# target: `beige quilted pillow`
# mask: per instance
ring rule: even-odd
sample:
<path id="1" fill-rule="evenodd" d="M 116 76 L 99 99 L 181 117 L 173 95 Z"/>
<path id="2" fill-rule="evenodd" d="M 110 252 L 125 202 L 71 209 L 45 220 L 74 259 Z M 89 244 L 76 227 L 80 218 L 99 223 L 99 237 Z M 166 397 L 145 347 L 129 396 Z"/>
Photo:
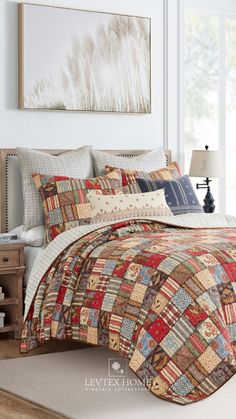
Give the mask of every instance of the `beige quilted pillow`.
<path id="1" fill-rule="evenodd" d="M 91 223 L 96 223 L 136 217 L 155 216 L 168 216 L 173 215 L 165 200 L 164 190 L 162 189 L 153 192 L 133 194 L 113 195 L 104 196 L 94 191 L 88 191 L 88 195 L 87 195 L 91 205 Z"/>

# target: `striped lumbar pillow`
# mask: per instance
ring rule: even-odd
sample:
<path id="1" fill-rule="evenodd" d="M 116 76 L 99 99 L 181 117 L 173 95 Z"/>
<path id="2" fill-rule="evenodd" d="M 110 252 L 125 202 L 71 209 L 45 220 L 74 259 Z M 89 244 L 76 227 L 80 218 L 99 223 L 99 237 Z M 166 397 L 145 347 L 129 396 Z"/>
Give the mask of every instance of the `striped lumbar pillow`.
<path id="1" fill-rule="evenodd" d="M 146 192 L 155 191 L 160 189 L 164 189 L 166 201 L 171 210 L 174 215 L 189 213 L 202 213 L 204 212 L 200 204 L 192 186 L 189 176 L 186 175 L 179 178 L 179 179 L 167 181 L 163 180 L 157 180 L 155 181 L 137 178 L 137 182 L 142 192 Z"/>

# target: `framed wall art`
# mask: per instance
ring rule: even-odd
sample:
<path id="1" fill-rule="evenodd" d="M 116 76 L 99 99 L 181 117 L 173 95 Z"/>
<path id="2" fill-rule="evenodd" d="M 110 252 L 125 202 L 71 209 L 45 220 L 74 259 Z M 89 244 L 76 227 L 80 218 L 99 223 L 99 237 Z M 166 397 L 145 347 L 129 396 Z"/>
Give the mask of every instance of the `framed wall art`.
<path id="1" fill-rule="evenodd" d="M 82 111 L 136 113 L 151 113 L 151 22 L 150 18 L 81 10 L 23 3 L 19 5 L 20 88 L 19 97 L 20 109 L 39 110 Z"/>

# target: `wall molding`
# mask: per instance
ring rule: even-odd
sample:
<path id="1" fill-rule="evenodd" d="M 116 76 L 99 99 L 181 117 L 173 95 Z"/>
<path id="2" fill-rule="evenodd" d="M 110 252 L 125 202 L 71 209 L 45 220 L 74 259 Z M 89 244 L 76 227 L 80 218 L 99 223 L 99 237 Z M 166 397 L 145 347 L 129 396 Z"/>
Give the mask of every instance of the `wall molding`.
<path id="1" fill-rule="evenodd" d="M 181 163 L 179 148 L 179 123 L 180 119 L 179 110 L 179 46 L 180 48 L 179 39 L 180 26 L 179 17 L 179 0 L 166 0 L 166 22 L 167 28 L 165 36 L 166 36 L 166 63 L 168 67 L 166 68 L 167 86 L 165 91 L 166 99 L 166 112 L 168 116 L 166 119 L 167 128 L 166 129 L 168 137 L 166 146 L 168 146 L 173 152 L 173 160 L 177 160 Z"/>
<path id="2" fill-rule="evenodd" d="M 165 149 L 168 145 L 168 81 L 168 66 L 169 68 L 168 61 L 168 49 L 169 45 L 168 38 L 168 4 L 169 0 L 163 0 L 163 146 Z"/>

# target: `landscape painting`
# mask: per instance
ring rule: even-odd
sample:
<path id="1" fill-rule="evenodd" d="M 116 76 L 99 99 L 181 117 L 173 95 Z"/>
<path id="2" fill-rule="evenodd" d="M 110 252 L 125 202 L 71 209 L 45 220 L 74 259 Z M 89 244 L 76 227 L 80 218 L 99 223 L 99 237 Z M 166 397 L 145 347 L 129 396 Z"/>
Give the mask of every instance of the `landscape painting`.
<path id="1" fill-rule="evenodd" d="M 30 4 L 19 4 L 20 50 L 20 88 L 19 101 L 21 109 L 42 110 L 112 112 L 131 113 L 151 113 L 151 22 L 149 18 L 63 8 Z"/>

